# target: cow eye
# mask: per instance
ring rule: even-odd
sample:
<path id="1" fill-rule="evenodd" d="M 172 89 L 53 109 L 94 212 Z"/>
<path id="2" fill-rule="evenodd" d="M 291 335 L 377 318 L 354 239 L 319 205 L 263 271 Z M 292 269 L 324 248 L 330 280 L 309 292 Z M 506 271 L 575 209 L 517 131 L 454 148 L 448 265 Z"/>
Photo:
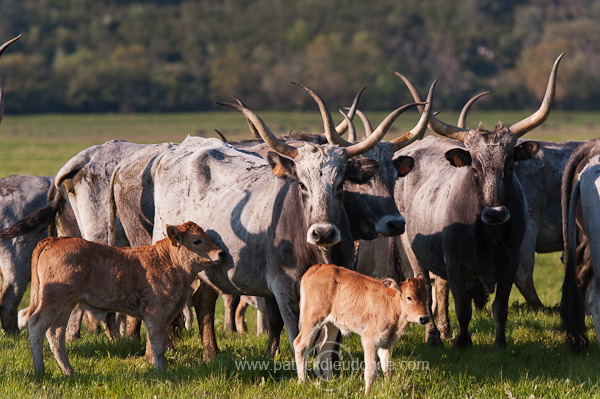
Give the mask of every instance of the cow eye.
<path id="1" fill-rule="evenodd" d="M 298 182 L 298 184 L 301 190 L 306 191 L 307 191 L 307 189 L 306 187 L 302 182 Z"/>
<path id="2" fill-rule="evenodd" d="M 406 298 L 408 302 L 413 302 L 413 301 L 412 297 L 408 296 Z"/>
<path id="3" fill-rule="evenodd" d="M 474 176 L 476 177 L 478 176 L 478 172 L 477 169 L 473 168 L 471 169 Z"/>
<path id="4" fill-rule="evenodd" d="M 199 245 L 202 244 L 202 240 L 197 240 L 193 241 L 194 246 L 195 245 Z"/>

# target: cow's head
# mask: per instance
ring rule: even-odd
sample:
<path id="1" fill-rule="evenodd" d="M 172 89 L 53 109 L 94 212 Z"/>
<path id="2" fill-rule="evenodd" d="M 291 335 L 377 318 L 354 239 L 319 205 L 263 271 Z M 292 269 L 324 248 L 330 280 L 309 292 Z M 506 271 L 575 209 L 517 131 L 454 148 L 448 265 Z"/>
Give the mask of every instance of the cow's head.
<path id="1" fill-rule="evenodd" d="M 247 120 L 251 129 L 256 131 L 273 150 L 266 157 L 272 167 L 273 173 L 282 178 L 291 179 L 301 198 L 302 206 L 298 211 L 303 212 L 307 227 L 306 239 L 308 243 L 327 248 L 341 241 L 341 233 L 338 226 L 340 219 L 345 182 L 351 182 L 358 185 L 367 183 L 379 170 L 379 163 L 375 160 L 359 156 L 375 147 L 387 131 L 396 116 L 363 141 L 343 147 L 302 142 L 297 142 L 292 145 L 278 139 L 258 116 L 238 100 L 238 104 L 224 103 L 220 104 L 232 107 L 243 113 Z M 306 86 L 298 84 L 312 96 L 319 106 L 323 120 L 325 135 L 329 143 L 334 144 L 337 133 L 331 114 L 321 97 L 311 89 Z M 396 111 L 398 114 L 417 104 L 411 104 Z"/>
<path id="2" fill-rule="evenodd" d="M 396 281 L 388 277 L 381 278 L 382 284 L 387 288 L 387 296 L 391 297 L 395 300 L 401 308 L 403 313 L 409 322 L 414 322 L 423 325 L 427 324 L 430 319 L 428 312 L 428 304 L 430 300 L 430 295 L 426 280 L 423 274 L 416 278 L 408 278 L 399 285 Z"/>
<path id="3" fill-rule="evenodd" d="M 441 135 L 452 138 L 464 143 L 464 148 L 456 148 L 448 151 L 445 156 L 452 166 L 469 168 L 469 172 L 475 185 L 482 205 L 481 214 L 481 219 L 485 224 L 496 225 L 504 223 L 510 219 L 510 213 L 506 205 L 512 185 L 514 162 L 529 159 L 537 153 L 540 143 L 527 141 L 517 145 L 517 139 L 543 123 L 549 115 L 553 105 L 555 94 L 557 68 L 562 57 L 562 53 L 554 63 L 541 107 L 529 117 L 510 126 L 506 126 L 502 123 L 498 123 L 494 130 L 486 130 L 480 127 L 471 130 L 451 125 L 440 121 L 434 116 L 430 119 L 429 126 L 432 130 Z M 416 101 L 420 101 L 420 95 L 414 87 L 403 75 L 396 73 L 407 85 Z"/>
<path id="4" fill-rule="evenodd" d="M 200 272 L 203 267 L 222 261 L 225 255 L 223 250 L 214 243 L 201 227 L 193 222 L 189 221 L 181 225 L 166 225 L 168 239 L 173 247 L 178 251 L 178 256 L 181 262 L 196 267 L 195 273 Z"/>
<path id="5" fill-rule="evenodd" d="M 360 156 L 353 159 L 353 163 L 362 163 L 364 159 L 376 160 L 378 165 L 377 173 L 365 183 L 357 183 L 351 179 L 346 182 L 344 204 L 350 218 L 354 239 L 373 239 L 379 234 L 386 236 L 396 236 L 403 233 L 405 229 L 405 220 L 397 209 L 393 194 L 396 179 L 405 175 L 411 171 L 415 162 L 413 158 L 405 156 L 393 158 L 396 151 L 423 137 L 431 114 L 431 103 L 436 81 L 431 86 L 425 106 L 420 118 L 415 127 L 407 133 L 389 141 L 381 141 L 369 151 Z M 355 113 L 359 115 L 365 128 L 366 137 L 376 134 L 382 129 L 387 129 L 405 108 L 414 104 L 399 108 L 388 115 L 374 131 L 366 115 L 356 109 L 362 89 L 356 97 L 347 115 L 342 112 L 346 123 L 338 125 L 337 132 L 343 133 L 347 128 L 350 141 L 347 141 L 335 132 L 333 138 L 338 145 L 345 147 L 353 145 L 353 140 L 356 136 L 354 128 L 350 119 Z"/>
<path id="6" fill-rule="evenodd" d="M 13 43 L 19 39 L 22 35 L 20 35 L 8 41 L 1 46 L 0 47 L 0 57 L 4 51 Z M 0 82 L 0 122 L 1 122 L 3 115 L 4 107 L 3 88 L 2 90 L 1 80 Z"/>

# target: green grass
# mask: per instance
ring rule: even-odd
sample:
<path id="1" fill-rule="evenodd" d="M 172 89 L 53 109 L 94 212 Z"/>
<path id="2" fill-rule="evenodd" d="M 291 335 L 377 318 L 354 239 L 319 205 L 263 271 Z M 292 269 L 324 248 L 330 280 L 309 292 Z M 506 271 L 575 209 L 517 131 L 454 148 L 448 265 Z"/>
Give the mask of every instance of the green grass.
<path id="1" fill-rule="evenodd" d="M 361 373 L 351 374 L 328 385 L 320 384 L 313 378 L 309 383 L 298 385 L 292 365 L 293 357 L 284 332 L 281 353 L 275 359 L 265 354 L 268 337 L 251 334 L 236 334 L 223 331 L 223 309 L 219 301 L 216 326 L 221 352 L 215 361 L 204 364 L 197 327 L 185 333 L 168 354 L 168 370 L 163 373 L 156 372 L 143 358 L 144 342 L 110 341 L 105 336 L 84 333 L 82 338 L 68 345 L 69 357 L 77 373 L 74 378 L 63 377 L 46 344 L 45 355 L 47 374 L 42 379 L 33 374 L 27 331 L 14 338 L 0 333 L 0 392 L 3 397 L 42 398 L 89 397 L 100 398 L 232 398 L 362 397 L 364 386 Z M 600 397 L 600 349 L 593 343 L 588 354 L 575 356 L 566 349 L 557 312 L 533 313 L 524 304 L 524 299 L 514 288 L 510 302 L 507 349 L 493 348 L 494 326 L 489 303 L 484 311 L 475 313 L 471 325 L 474 347 L 461 351 L 455 350 L 447 340 L 445 348 L 431 348 L 423 343 L 423 327 L 411 325 L 403 339 L 395 346 L 392 357 L 395 369 L 387 381 L 380 373 L 372 391 L 372 397 L 439 398 L 587 398 Z M 217 128 L 234 140 L 248 137 L 247 127 L 241 116 L 232 111 L 206 114 L 146 115 L 50 115 L 17 117 L 7 116 L 0 128 L 0 176 L 16 173 L 52 174 L 77 151 L 113 138 L 122 138 L 137 142 L 179 141 L 189 134 L 214 135 L 212 129 Z M 543 129 L 532 132 L 527 137 L 549 140 L 581 139 L 599 136 L 600 115 L 581 113 L 554 113 Z M 557 253 L 537 256 L 534 276 L 542 302 L 556 308 L 560 297 L 562 267 Z M 315 128 L 321 123 L 317 114 L 259 113 L 275 132 Z M 471 121 L 483 120 L 489 127 L 499 119 L 511 122 L 523 117 L 522 113 L 472 113 Z M 362 350 L 357 335 L 344 338 L 343 344 L 353 358 L 362 360 Z M 264 370 L 242 370 L 237 362 L 245 360 L 267 362 Z M 420 361 L 429 364 L 429 369 L 409 370 L 401 367 Z M 255 331 L 254 310 L 249 309 L 249 331 Z M 453 332 L 457 329 L 455 313 L 451 311 Z M 372 119 L 378 122 L 384 114 L 377 114 Z M 595 343 L 595 337 L 590 330 L 589 339 Z"/>

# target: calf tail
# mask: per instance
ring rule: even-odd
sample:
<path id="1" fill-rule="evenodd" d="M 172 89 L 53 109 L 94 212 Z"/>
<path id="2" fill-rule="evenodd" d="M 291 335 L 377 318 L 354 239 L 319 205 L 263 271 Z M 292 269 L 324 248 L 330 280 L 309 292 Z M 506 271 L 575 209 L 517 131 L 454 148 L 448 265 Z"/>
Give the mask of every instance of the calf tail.
<path id="1" fill-rule="evenodd" d="M 565 275 L 562 290 L 562 295 L 560 307 L 561 318 L 566 334 L 566 341 L 572 351 L 579 352 L 584 351 L 588 345 L 585 322 L 584 294 L 579 291 L 577 287 L 576 264 L 576 214 L 580 196 L 580 183 L 577 179 L 573 185 L 568 208 L 566 240 L 565 244 L 566 250 L 566 262 Z"/>
<path id="2" fill-rule="evenodd" d="M 49 204 L 45 207 L 36 210 L 17 222 L 12 226 L 4 230 L 0 231 L 0 242 L 22 236 L 29 233 L 35 233 L 36 237 L 46 230 L 53 232 L 56 215 L 63 210 L 65 199 L 60 192 L 60 190 L 55 189 L 53 185 L 49 192 Z"/>
<path id="3" fill-rule="evenodd" d="M 39 257 L 46 248 L 48 244 L 54 238 L 46 238 L 39 243 L 33 251 L 31 265 L 31 276 L 30 299 L 29 305 L 27 309 L 24 309 L 23 313 L 19 312 L 19 327 L 21 328 L 25 326 L 31 316 L 39 306 L 40 298 L 40 293 L 39 264 Z"/>

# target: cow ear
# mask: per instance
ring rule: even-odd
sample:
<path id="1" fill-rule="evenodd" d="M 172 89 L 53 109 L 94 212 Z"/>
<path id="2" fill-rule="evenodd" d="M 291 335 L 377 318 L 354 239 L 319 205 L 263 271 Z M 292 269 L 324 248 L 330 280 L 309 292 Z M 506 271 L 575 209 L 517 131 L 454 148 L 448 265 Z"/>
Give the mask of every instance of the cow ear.
<path id="1" fill-rule="evenodd" d="M 379 161 L 364 157 L 357 157 L 359 158 L 354 158 L 348 161 L 345 174 L 345 179 L 346 179 L 357 184 L 363 184 L 370 180 L 378 171 L 379 167 Z"/>
<path id="2" fill-rule="evenodd" d="M 267 159 L 272 168 L 272 172 L 278 177 L 284 178 L 289 177 L 296 178 L 295 165 L 294 161 L 288 158 L 284 157 L 277 153 L 270 150 L 267 154 Z"/>
<path id="3" fill-rule="evenodd" d="M 452 166 L 459 167 L 466 166 L 471 164 L 471 157 L 469 152 L 463 149 L 458 148 L 454 148 L 446 152 L 445 156 Z"/>
<path id="4" fill-rule="evenodd" d="M 530 159 L 537 154 L 540 148 L 540 143 L 535 141 L 525 141 L 514 148 L 514 153 L 513 155 L 514 161 L 521 161 Z"/>
<path id="5" fill-rule="evenodd" d="M 396 281 L 394 279 L 387 277 L 385 277 L 381 279 L 382 284 L 383 284 L 386 288 L 395 290 L 399 292 L 400 292 L 400 288 Z"/>
<path id="6" fill-rule="evenodd" d="M 393 160 L 393 162 L 394 166 L 398 172 L 399 176 L 402 177 L 406 176 L 413 168 L 414 166 L 414 158 L 407 156 L 400 156 Z"/>
<path id="7" fill-rule="evenodd" d="M 172 245 L 177 247 L 177 246 L 181 245 L 181 241 L 182 241 L 180 232 L 178 226 L 174 225 L 167 225 L 167 235 L 170 240 Z"/>

